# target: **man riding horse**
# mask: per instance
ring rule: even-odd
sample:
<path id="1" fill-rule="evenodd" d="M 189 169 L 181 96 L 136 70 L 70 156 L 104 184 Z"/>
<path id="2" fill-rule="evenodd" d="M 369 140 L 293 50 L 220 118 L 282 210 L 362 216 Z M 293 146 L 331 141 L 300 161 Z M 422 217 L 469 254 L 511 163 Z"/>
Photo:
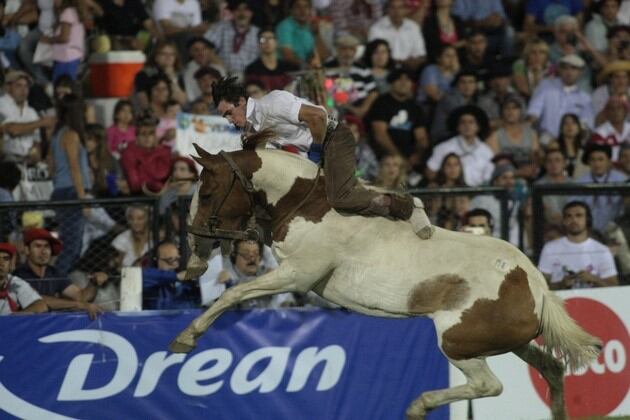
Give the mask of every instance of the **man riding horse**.
<path id="1" fill-rule="evenodd" d="M 259 99 L 249 98 L 243 86 L 237 83 L 236 78 L 224 78 L 213 84 L 213 99 L 221 115 L 237 127 L 244 131 L 244 142 L 251 133 L 260 133 L 267 129 L 273 136 L 270 146 L 298 153 L 317 164 L 321 163 L 324 169 L 327 199 L 332 207 L 339 211 L 367 216 L 382 216 L 397 220 L 408 220 L 417 236 L 423 239 L 431 238 L 433 230 L 420 200 L 411 196 L 392 193 L 384 193 L 364 188 L 355 176 L 356 165 L 355 152 L 355 143 L 352 132 L 345 124 L 330 118 L 324 108 L 313 104 L 286 91 L 275 90 Z"/>

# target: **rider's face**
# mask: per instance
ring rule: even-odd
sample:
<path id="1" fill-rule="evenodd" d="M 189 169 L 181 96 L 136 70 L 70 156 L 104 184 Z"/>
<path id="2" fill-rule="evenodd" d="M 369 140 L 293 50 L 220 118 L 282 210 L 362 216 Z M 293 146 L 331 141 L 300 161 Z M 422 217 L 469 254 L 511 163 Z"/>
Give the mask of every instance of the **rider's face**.
<path id="1" fill-rule="evenodd" d="M 239 128 L 245 127 L 246 123 L 246 101 L 242 96 L 239 100 L 238 106 L 233 103 L 223 100 L 220 101 L 217 108 L 220 114 L 230 122 Z"/>

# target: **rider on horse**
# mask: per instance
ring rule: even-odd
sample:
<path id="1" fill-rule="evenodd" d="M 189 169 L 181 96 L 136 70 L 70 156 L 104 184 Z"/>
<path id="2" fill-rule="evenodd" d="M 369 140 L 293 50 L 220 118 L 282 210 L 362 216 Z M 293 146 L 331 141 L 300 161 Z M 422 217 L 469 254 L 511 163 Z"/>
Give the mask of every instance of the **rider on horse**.
<path id="1" fill-rule="evenodd" d="M 323 164 L 327 197 L 331 206 L 340 211 L 368 216 L 382 216 L 397 220 L 409 220 L 415 233 L 422 239 L 427 239 L 433 234 L 433 229 L 424 211 L 421 201 L 408 195 L 378 192 L 364 188 L 355 176 L 356 165 L 355 152 L 355 140 L 349 128 L 344 124 L 329 117 L 325 108 L 313 104 L 286 91 L 275 90 L 259 99 L 249 98 L 243 86 L 237 83 L 236 78 L 225 78 L 213 83 L 213 98 L 218 110 L 228 121 L 244 131 L 244 135 L 271 129 L 274 135 L 270 145 L 301 154 L 317 164 Z"/>

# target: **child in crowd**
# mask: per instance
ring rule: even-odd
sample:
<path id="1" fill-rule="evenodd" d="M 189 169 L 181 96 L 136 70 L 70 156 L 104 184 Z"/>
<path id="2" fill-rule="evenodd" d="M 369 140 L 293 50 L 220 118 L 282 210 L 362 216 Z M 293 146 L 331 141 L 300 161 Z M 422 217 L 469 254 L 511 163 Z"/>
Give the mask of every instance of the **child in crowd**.
<path id="1" fill-rule="evenodd" d="M 169 100 L 166 105 L 166 114 L 160 119 L 156 129 L 156 134 L 160 144 L 168 147 L 172 150 L 174 148 L 176 139 L 176 130 L 177 122 L 176 118 L 178 113 L 182 112 L 181 104 L 174 100 Z"/>
<path id="2" fill-rule="evenodd" d="M 124 99 L 117 102 L 114 109 L 114 122 L 107 130 L 107 146 L 108 150 L 115 159 L 120 159 L 121 154 L 128 144 L 135 141 L 136 133 L 134 125 L 134 115 L 132 105 L 130 101 Z"/>

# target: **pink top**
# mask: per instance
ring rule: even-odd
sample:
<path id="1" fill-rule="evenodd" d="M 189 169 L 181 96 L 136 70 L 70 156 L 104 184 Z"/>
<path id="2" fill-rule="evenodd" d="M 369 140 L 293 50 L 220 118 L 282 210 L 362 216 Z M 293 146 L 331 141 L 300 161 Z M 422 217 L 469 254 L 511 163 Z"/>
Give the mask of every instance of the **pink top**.
<path id="1" fill-rule="evenodd" d="M 107 146 L 109 151 L 115 158 L 119 159 L 123 150 L 127 147 L 129 143 L 135 142 L 136 134 L 134 126 L 129 126 L 126 131 L 122 131 L 122 130 L 114 124 L 106 130 Z"/>
<path id="2" fill-rule="evenodd" d="M 68 42 L 64 43 L 58 43 L 52 44 L 52 53 L 54 61 L 63 62 L 68 62 L 78 60 L 82 60 L 84 56 L 84 45 L 85 31 L 84 26 L 80 20 L 77 11 L 73 6 L 68 8 L 64 9 L 59 18 L 59 24 L 65 23 L 70 25 L 70 33 Z M 58 26 L 55 31 L 55 36 L 60 33 L 60 26 Z"/>
<path id="3" fill-rule="evenodd" d="M 159 141 L 166 134 L 169 129 L 176 128 L 177 124 L 176 119 L 167 117 L 162 117 L 159 122 L 156 128 L 156 135 Z M 161 142 L 161 144 L 169 147 L 173 148 L 175 144 L 175 139 L 171 139 L 170 141 Z"/>

